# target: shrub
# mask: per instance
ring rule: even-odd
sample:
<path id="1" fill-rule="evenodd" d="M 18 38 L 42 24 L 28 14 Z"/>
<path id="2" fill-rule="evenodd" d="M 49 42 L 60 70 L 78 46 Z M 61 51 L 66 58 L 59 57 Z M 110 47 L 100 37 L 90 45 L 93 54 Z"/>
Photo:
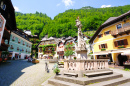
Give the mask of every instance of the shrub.
<path id="1" fill-rule="evenodd" d="M 53 72 L 55 73 L 59 73 L 60 71 L 60 69 L 56 67 Z"/>
<path id="2" fill-rule="evenodd" d="M 74 60 L 76 60 L 76 57 L 74 57 Z"/>

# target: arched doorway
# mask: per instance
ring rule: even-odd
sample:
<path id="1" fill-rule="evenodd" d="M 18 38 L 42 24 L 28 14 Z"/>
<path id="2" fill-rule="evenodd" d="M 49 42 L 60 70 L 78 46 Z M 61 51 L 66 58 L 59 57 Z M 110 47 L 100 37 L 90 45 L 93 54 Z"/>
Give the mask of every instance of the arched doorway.
<path id="1" fill-rule="evenodd" d="M 123 66 L 123 62 L 127 61 L 128 60 L 127 56 L 119 54 L 117 58 L 118 58 L 119 66 Z"/>

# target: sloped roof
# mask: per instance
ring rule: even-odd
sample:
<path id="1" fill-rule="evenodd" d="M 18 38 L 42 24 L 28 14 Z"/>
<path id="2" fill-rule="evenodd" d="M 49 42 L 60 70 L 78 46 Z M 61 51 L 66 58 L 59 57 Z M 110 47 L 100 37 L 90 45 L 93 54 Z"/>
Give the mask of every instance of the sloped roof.
<path id="1" fill-rule="evenodd" d="M 102 25 L 107 23 L 117 18 L 118 17 L 110 17 L 109 19 L 105 21 Z"/>
<path id="2" fill-rule="evenodd" d="M 103 28 L 104 28 L 112 24 L 122 20 L 127 16 L 130 16 L 130 9 L 129 11 L 117 17 L 111 18 L 110 18 L 105 22 L 101 25 L 92 37 L 89 42 L 90 43 L 92 43 L 97 36 Z"/>

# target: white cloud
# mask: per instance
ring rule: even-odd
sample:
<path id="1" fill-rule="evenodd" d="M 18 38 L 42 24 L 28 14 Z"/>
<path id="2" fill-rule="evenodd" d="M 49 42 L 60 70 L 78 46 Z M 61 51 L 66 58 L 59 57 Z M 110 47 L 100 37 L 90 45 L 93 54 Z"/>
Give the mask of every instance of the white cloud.
<path id="1" fill-rule="evenodd" d="M 75 1 L 69 0 L 62 0 L 62 1 L 65 5 L 66 7 L 71 6 L 73 6 L 74 2 Z"/>
<path id="2" fill-rule="evenodd" d="M 111 7 L 111 5 L 102 5 L 101 8 Z"/>
<path id="3" fill-rule="evenodd" d="M 21 10 L 17 7 L 15 5 L 14 8 L 16 12 L 17 10 L 17 12 Z"/>
<path id="4" fill-rule="evenodd" d="M 60 6 L 61 4 L 60 3 L 55 6 Z"/>

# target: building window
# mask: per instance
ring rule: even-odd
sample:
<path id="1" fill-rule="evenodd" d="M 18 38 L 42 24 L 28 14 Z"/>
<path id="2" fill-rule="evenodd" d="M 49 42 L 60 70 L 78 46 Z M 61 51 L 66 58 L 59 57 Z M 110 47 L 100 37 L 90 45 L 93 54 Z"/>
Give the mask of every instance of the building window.
<path id="1" fill-rule="evenodd" d="M 26 46 L 28 47 L 28 42 Z"/>
<path id="2" fill-rule="evenodd" d="M 23 45 L 25 45 L 25 42 L 23 40 Z"/>
<path id="3" fill-rule="evenodd" d="M 115 47 L 121 46 L 124 45 L 128 45 L 127 39 L 122 40 L 116 41 L 114 43 Z"/>
<path id="4" fill-rule="evenodd" d="M 107 44 L 101 44 L 100 46 L 99 44 L 99 49 L 101 49 L 105 48 L 106 49 L 107 48 Z"/>
<path id="5" fill-rule="evenodd" d="M 17 47 L 17 50 L 19 50 L 19 47 Z"/>
<path id="6" fill-rule="evenodd" d="M 128 22 L 126 23 L 125 24 L 124 22 L 123 27 L 127 27 L 130 26 L 130 23 Z"/>
<path id="7" fill-rule="evenodd" d="M 121 26 L 123 25 L 119 24 L 116 26 L 118 30 L 119 29 L 123 27 Z"/>
<path id="8" fill-rule="evenodd" d="M 99 38 L 103 37 L 103 34 L 99 34 L 101 35 L 98 35 L 98 39 Z"/>
<path id="9" fill-rule="evenodd" d="M 12 44 L 10 48 L 13 49 L 14 49 L 13 45 Z"/>
<path id="10" fill-rule="evenodd" d="M 12 41 L 15 41 L 15 36 L 13 36 L 12 39 Z"/>
<path id="11" fill-rule="evenodd" d="M 42 51 L 42 47 L 40 50 L 40 54 Z"/>
<path id="12" fill-rule="evenodd" d="M 20 41 L 22 40 L 18 39 L 18 43 L 22 42 Z"/>
<path id="13" fill-rule="evenodd" d="M 2 28 L 3 22 L 3 21 L 0 17 L 0 28 Z"/>
<path id="14" fill-rule="evenodd" d="M 24 49 L 21 50 L 24 51 Z"/>
<path id="15" fill-rule="evenodd" d="M 103 33 L 106 35 L 109 35 L 111 31 L 107 31 Z"/>

